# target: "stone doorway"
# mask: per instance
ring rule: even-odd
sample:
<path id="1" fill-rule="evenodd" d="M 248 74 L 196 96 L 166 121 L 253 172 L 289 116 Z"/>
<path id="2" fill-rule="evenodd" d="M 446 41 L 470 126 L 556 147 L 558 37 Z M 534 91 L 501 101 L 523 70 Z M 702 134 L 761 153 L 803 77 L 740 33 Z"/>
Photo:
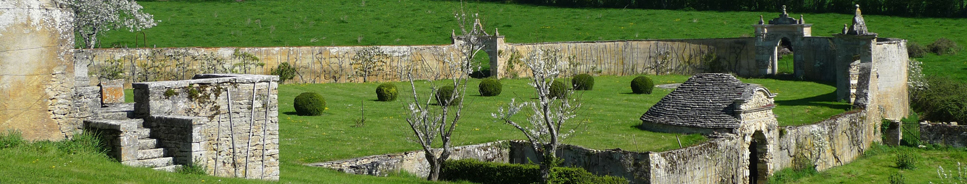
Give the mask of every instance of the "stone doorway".
<path id="1" fill-rule="evenodd" d="M 773 63 L 776 67 L 776 75 L 793 75 L 796 69 L 795 60 L 795 54 L 792 42 L 789 38 L 783 37 L 778 43 L 775 49 L 773 58 L 775 58 L 775 62 Z"/>
<path id="2" fill-rule="evenodd" d="M 767 155 L 768 151 L 767 146 L 767 139 L 762 131 L 756 131 L 752 136 L 752 138 L 749 144 L 749 183 L 752 184 L 763 183 L 767 183 L 768 169 L 768 164 Z"/>

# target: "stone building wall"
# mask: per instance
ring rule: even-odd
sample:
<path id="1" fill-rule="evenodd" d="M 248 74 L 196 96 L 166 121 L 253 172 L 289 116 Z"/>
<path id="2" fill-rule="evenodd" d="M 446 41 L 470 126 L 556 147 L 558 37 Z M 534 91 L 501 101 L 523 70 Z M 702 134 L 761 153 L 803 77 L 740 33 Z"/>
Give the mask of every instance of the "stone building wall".
<path id="1" fill-rule="evenodd" d="M 133 84 L 136 105 L 134 111 L 135 116 L 148 120 L 147 125 L 159 130 L 151 133 L 159 138 L 160 147 L 173 150 L 168 154 L 176 158 L 176 162 L 183 163 L 189 162 L 202 164 L 210 174 L 218 176 L 237 177 L 278 180 L 279 173 L 278 89 L 278 76 L 221 74 L 196 75 L 194 80 L 137 83 Z"/>
<path id="2" fill-rule="evenodd" d="M 24 138 L 30 140 L 60 140 L 71 137 L 80 130 L 81 123 L 72 113 L 72 97 L 74 89 L 72 50 L 74 44 L 73 27 L 73 11 L 57 6 L 53 0 L 0 0 L 0 73 L 0 108 L 0 133 L 12 130 L 21 132 Z"/>
<path id="3" fill-rule="evenodd" d="M 876 83 L 871 89 L 875 89 L 876 100 L 876 104 L 883 114 L 883 118 L 894 120 L 899 120 L 905 117 L 909 114 L 908 74 L 908 67 L 909 57 L 906 48 L 906 40 L 894 39 L 878 39 L 873 51 L 875 75 Z"/>

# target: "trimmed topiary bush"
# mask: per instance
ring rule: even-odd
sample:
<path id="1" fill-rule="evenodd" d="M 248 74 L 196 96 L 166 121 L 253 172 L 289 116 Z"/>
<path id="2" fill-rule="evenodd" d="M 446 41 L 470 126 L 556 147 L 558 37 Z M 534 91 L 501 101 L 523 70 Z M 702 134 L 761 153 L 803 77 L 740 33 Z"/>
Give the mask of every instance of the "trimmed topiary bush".
<path id="1" fill-rule="evenodd" d="M 574 76 L 572 79 L 572 83 L 574 87 L 573 89 L 576 90 L 592 90 L 594 85 L 594 79 L 591 75 L 587 74 L 581 74 Z"/>
<path id="2" fill-rule="evenodd" d="M 303 116 L 318 116 L 322 114 L 326 107 L 326 103 L 324 98 L 320 94 L 313 92 L 304 92 L 297 96 L 294 100 L 294 107 L 298 115 Z"/>
<path id="3" fill-rule="evenodd" d="M 567 98 L 568 92 L 568 90 L 570 90 L 567 85 L 559 80 L 555 80 L 551 85 L 549 90 L 550 96 L 550 97 L 554 97 L 558 99 L 563 99 Z"/>
<path id="4" fill-rule="evenodd" d="M 453 95 L 455 88 L 454 86 L 450 85 L 442 87 L 436 92 L 436 99 L 439 105 L 444 106 L 448 106 L 454 104 L 459 104 L 461 99 L 458 97 L 450 101 L 450 97 Z"/>
<path id="5" fill-rule="evenodd" d="M 492 78 L 488 78 L 483 80 L 482 80 L 478 86 L 479 90 L 481 96 L 495 96 L 499 95 L 502 91 L 502 84 L 497 80 Z"/>
<path id="6" fill-rule="evenodd" d="M 390 83 L 383 83 L 377 87 L 376 91 L 378 99 L 378 101 L 394 101 L 398 96 L 398 92 L 397 88 L 394 84 Z"/>
<path id="7" fill-rule="evenodd" d="M 540 170 L 539 165 L 527 164 L 514 164 L 485 162 L 468 159 L 462 160 L 451 160 L 445 161 L 441 169 L 440 179 L 450 181 L 466 181 L 480 183 L 541 183 Z M 610 176 L 597 176 L 581 168 L 557 167 L 551 169 L 552 173 L 551 183 L 596 184 L 624 184 L 629 182 L 623 178 Z"/>
<path id="8" fill-rule="evenodd" d="M 653 80 L 646 76 L 639 76 L 632 80 L 631 85 L 631 86 L 633 93 L 638 94 L 651 94 L 654 87 L 654 85 Z"/>

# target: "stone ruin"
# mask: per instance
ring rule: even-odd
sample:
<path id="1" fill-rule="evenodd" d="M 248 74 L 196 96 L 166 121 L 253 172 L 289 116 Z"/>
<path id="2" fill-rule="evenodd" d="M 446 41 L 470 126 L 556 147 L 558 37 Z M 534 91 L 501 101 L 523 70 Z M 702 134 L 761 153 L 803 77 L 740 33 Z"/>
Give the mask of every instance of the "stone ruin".
<path id="1" fill-rule="evenodd" d="M 729 72 L 745 77 L 778 75 L 778 52 L 783 49 L 792 51 L 794 60 L 794 76 L 803 79 L 836 82 L 837 98 L 851 102 L 857 109 L 811 125 L 780 127 L 770 125 L 771 118 L 747 118 L 744 113 L 757 116 L 769 111 L 756 105 L 771 104 L 771 94 L 752 85 L 736 84 L 732 90 L 757 94 L 729 104 L 725 100 L 719 105 L 733 105 L 733 111 L 718 115 L 735 117 L 722 126 L 690 129 L 705 132 L 725 132 L 707 143 L 672 151 L 636 153 L 618 150 L 591 150 L 573 146 L 561 150 L 566 165 L 585 168 L 594 173 L 622 176 L 635 183 L 727 182 L 732 183 L 751 183 L 779 169 L 790 167 L 800 156 L 820 170 L 847 163 L 861 155 L 870 144 L 880 141 L 879 126 L 882 119 L 900 119 L 908 113 L 906 40 L 880 37 L 868 30 L 858 7 L 855 16 L 842 32 L 831 37 L 812 37 L 810 25 L 802 18 L 794 19 L 784 11 L 778 18 L 767 21 L 760 19 L 753 38 L 670 40 L 643 40 L 522 44 L 509 44 L 497 33 L 485 40 L 484 47 L 491 59 L 491 74 L 498 77 L 525 77 L 510 59 L 516 54 L 524 55 L 536 49 L 560 49 L 580 62 L 571 72 L 596 72 L 609 75 L 652 74 L 691 74 L 720 71 Z M 118 58 L 132 55 L 125 50 L 111 49 L 73 50 L 72 11 L 56 6 L 49 0 L 3 0 L 0 6 L 5 12 L 0 15 L 0 97 L 0 130 L 18 130 L 29 140 L 66 140 L 78 132 L 95 130 L 111 142 L 111 155 L 124 164 L 170 170 L 180 165 L 201 164 L 213 175 L 277 180 L 279 175 L 277 77 L 260 75 L 202 74 L 187 80 L 133 83 L 135 104 L 119 103 L 118 82 L 98 81 L 101 86 L 93 86 L 85 63 L 95 63 L 94 57 Z M 321 51 L 342 50 L 350 53 L 363 47 L 288 48 L 241 48 L 263 58 L 272 59 L 265 68 L 253 71 L 263 73 L 279 63 L 288 62 L 313 67 L 314 59 L 340 54 Z M 454 45 L 393 48 L 393 56 L 415 58 L 439 52 L 450 52 Z M 514 142 L 509 147 L 497 146 L 500 150 L 508 150 L 508 162 L 527 160 L 527 151 L 515 151 Z M 228 53 L 235 48 L 181 48 L 185 49 Z M 663 121 L 659 118 L 648 118 L 657 128 Z M 716 60 L 701 60 L 709 55 L 721 58 Z M 321 79 L 301 80 L 307 82 L 325 81 Z M 394 63 L 417 60 L 397 59 Z"/>
<path id="2" fill-rule="evenodd" d="M 278 76 L 225 74 L 197 74 L 192 80 L 134 83 L 134 103 L 102 103 L 99 97 L 105 86 L 79 87 L 78 95 L 87 97 L 85 104 L 93 109 L 92 116 L 84 121 L 84 131 L 94 132 L 107 142 L 110 156 L 129 166 L 150 167 L 159 170 L 173 171 L 179 167 L 190 165 L 202 166 L 209 175 L 271 180 L 279 180 Z"/>

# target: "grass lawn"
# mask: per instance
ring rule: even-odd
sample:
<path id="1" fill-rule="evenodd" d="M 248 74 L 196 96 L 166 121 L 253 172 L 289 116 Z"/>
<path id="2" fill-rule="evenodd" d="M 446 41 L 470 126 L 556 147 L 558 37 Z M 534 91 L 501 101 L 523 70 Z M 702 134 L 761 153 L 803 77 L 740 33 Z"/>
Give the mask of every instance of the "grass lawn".
<path id="1" fill-rule="evenodd" d="M 152 47 L 255 47 L 288 46 L 368 45 L 409 45 L 450 44 L 450 31 L 458 28 L 452 14 L 461 7 L 458 2 L 437 0 L 370 1 L 348 0 L 307 0 L 301 1 L 247 0 L 242 2 L 226 1 L 168 1 L 140 2 L 146 12 L 153 14 L 155 19 L 160 21 L 156 27 L 144 31 L 148 45 Z M 722 38 L 754 35 L 752 25 L 756 23 L 760 14 L 769 19 L 776 17 L 780 12 L 733 12 L 624 9 L 581 9 L 480 2 L 466 3 L 465 9 L 469 12 L 478 12 L 486 29 L 492 34 L 495 27 L 512 43 L 645 39 Z M 966 19 L 896 17 L 873 15 L 864 15 L 867 26 L 881 37 L 902 38 L 925 46 L 941 37 L 947 37 L 963 46 L 967 41 L 967 23 Z M 924 72 L 929 75 L 947 75 L 967 81 L 967 55 L 939 56 L 930 54 L 917 60 L 924 61 Z M 843 25 L 851 22 L 853 14 L 804 14 L 806 23 L 813 24 L 813 36 L 830 36 L 841 31 Z M 136 34 L 122 30 L 109 32 L 102 39 L 101 47 L 122 46 L 135 47 Z M 798 12 L 791 8 L 790 13 L 794 15 Z"/>
<path id="2" fill-rule="evenodd" d="M 300 84 L 282 85 L 279 90 L 280 124 L 282 132 L 280 149 L 285 150 L 282 161 L 296 163 L 306 163 L 344 159 L 362 156 L 418 150 L 418 144 L 412 142 L 412 133 L 405 121 L 404 102 L 412 100 L 409 83 L 397 82 L 401 96 L 394 102 L 376 102 L 375 89 L 379 83 L 345 84 Z M 676 136 L 680 137 L 685 146 L 702 142 L 704 138 L 698 135 L 682 135 L 644 131 L 636 127 L 642 122 L 637 118 L 672 90 L 656 88 L 653 94 L 647 95 L 632 94 L 628 83 L 636 76 L 600 76 L 595 79 L 594 90 L 575 93 L 581 98 L 582 105 L 571 125 L 577 132 L 563 142 L 595 149 L 619 149 L 637 151 L 661 151 L 679 148 Z M 524 139 L 520 132 L 511 126 L 495 121 L 490 114 L 497 111 L 497 107 L 504 106 L 513 98 L 524 101 L 533 98 L 533 88 L 527 85 L 528 79 L 503 79 L 503 92 L 497 97 L 483 97 L 478 95 L 476 85 L 480 80 L 470 80 L 469 94 L 464 101 L 466 106 L 461 120 L 453 139 L 455 145 L 475 144 L 500 140 Z M 778 93 L 776 113 L 782 125 L 796 125 L 816 122 L 845 111 L 848 105 L 840 102 L 816 102 L 820 100 L 834 100 L 834 87 L 818 83 L 767 79 L 742 79 L 746 82 L 762 84 L 774 92 Z M 326 97 L 328 110 L 321 116 L 311 117 L 295 116 L 292 101 L 298 94 L 307 91 L 317 92 Z M 659 84 L 684 82 L 688 76 L 651 76 Z M 365 106 L 366 122 L 363 127 L 355 127 L 355 120 L 360 118 L 360 105 Z M 429 91 L 429 83 L 419 81 L 416 86 L 421 94 Z M 787 95 L 782 91 L 797 91 Z"/>
<path id="3" fill-rule="evenodd" d="M 801 176 L 781 179 L 773 178 L 779 183 L 890 183 L 890 176 L 898 173 L 902 175 L 903 183 L 960 183 L 967 182 L 967 178 L 961 178 L 957 180 L 944 180 L 937 174 L 940 166 L 948 173 L 956 175 L 958 162 L 962 164 L 960 173 L 967 172 L 967 151 L 963 148 L 954 148 L 926 149 L 907 147 L 893 147 L 877 145 L 867 151 L 863 157 L 843 166 L 835 167 L 823 172 L 808 174 Z M 916 168 L 912 170 L 898 169 L 896 160 L 899 152 L 907 152 L 920 157 Z M 794 173 L 789 169 L 784 169 L 777 175 Z M 962 177 L 967 177 L 967 173 L 963 173 Z"/>

